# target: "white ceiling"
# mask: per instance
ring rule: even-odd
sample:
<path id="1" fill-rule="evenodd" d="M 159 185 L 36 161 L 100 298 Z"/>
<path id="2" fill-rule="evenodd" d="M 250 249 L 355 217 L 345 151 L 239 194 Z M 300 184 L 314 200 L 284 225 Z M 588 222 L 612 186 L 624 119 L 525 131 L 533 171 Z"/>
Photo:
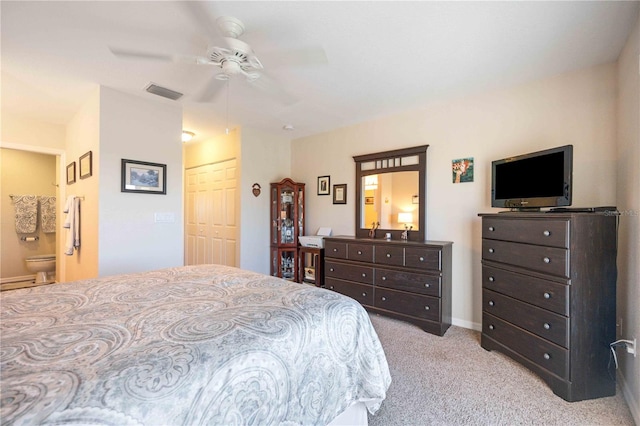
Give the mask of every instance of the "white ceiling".
<path id="1" fill-rule="evenodd" d="M 315 1 L 201 2 L 207 10 L 195 19 L 187 1 L 66 1 L 2 1 L 0 5 L 1 21 L 2 109 L 52 123 L 66 124 L 92 90 L 101 85 L 162 102 L 173 102 L 142 91 L 150 81 L 185 94 L 179 101 L 184 110 L 184 128 L 196 132 L 198 141 L 223 132 L 226 127 L 246 126 L 279 131 L 285 123 L 294 125 L 293 138 L 313 134 L 423 105 L 439 99 L 516 84 L 616 60 L 639 14 L 639 1 L 499 1 L 410 1 Z M 210 103 L 201 103 L 194 100 L 211 77 L 214 68 L 206 65 L 121 59 L 113 55 L 108 46 L 148 52 L 204 56 L 208 42 L 207 31 L 201 24 L 226 14 L 242 20 L 247 30 L 240 38 L 251 46 L 264 66 L 266 74 L 297 101 L 288 105 L 255 89 L 241 78 L 230 81 L 228 115 L 225 90 Z M 323 47 L 328 63 L 322 66 L 294 67 L 281 63 L 282 54 L 298 48 Z"/>

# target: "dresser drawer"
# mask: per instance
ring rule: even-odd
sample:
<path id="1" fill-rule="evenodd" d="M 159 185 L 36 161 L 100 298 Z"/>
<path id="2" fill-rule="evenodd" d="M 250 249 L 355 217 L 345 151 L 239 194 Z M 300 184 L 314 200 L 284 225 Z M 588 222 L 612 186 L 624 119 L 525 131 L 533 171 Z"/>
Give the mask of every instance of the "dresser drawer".
<path id="1" fill-rule="evenodd" d="M 564 277 L 569 278 L 569 251 L 565 249 L 509 242 L 483 239 L 482 246 L 482 258 L 488 260 L 519 266 L 541 272 Z"/>
<path id="2" fill-rule="evenodd" d="M 375 248 L 375 263 L 380 264 L 403 266 L 404 264 L 404 247 L 393 246 L 389 245 L 382 246 L 378 245 Z"/>
<path id="3" fill-rule="evenodd" d="M 374 281 L 374 268 L 372 267 L 336 262 L 325 260 L 325 277 L 333 277 L 345 280 L 355 281 L 361 283 L 373 285 Z"/>
<path id="4" fill-rule="evenodd" d="M 373 304 L 373 286 L 349 282 L 333 278 L 325 277 L 325 288 L 338 292 L 354 299 L 363 305 L 372 306 Z"/>
<path id="5" fill-rule="evenodd" d="M 569 319 L 565 317 L 492 291 L 483 289 L 483 311 L 505 320 L 517 326 L 566 348 L 569 348 Z"/>
<path id="6" fill-rule="evenodd" d="M 550 281 L 492 267 L 484 265 L 482 269 L 483 283 L 483 287 L 512 297 L 564 316 L 569 316 L 569 285 L 557 283 Z"/>
<path id="7" fill-rule="evenodd" d="M 485 239 L 492 239 L 564 248 L 569 248 L 569 220 L 555 220 L 515 219 L 484 218 L 482 222 L 482 237 Z"/>
<path id="8" fill-rule="evenodd" d="M 405 247 L 405 266 L 410 267 L 424 269 L 442 271 L 442 254 L 440 249 L 434 248 L 410 247 Z"/>
<path id="9" fill-rule="evenodd" d="M 483 311 L 482 333 L 504 345 L 545 369 L 564 379 L 569 379 L 569 353 L 567 349 L 539 337 L 520 328 L 506 322 Z"/>
<path id="10" fill-rule="evenodd" d="M 347 249 L 348 255 L 348 259 L 350 260 L 368 262 L 373 262 L 374 258 L 374 249 L 373 245 L 365 244 L 361 244 L 349 243 Z"/>
<path id="11" fill-rule="evenodd" d="M 325 256 L 328 257 L 343 259 L 347 259 L 347 244 L 342 242 L 330 241 L 325 241 Z"/>
<path id="12" fill-rule="evenodd" d="M 434 321 L 440 321 L 440 298 L 418 295 L 401 291 L 397 291 L 378 287 L 375 290 L 375 307 L 382 309 L 396 312 L 411 316 Z"/>
<path id="13" fill-rule="evenodd" d="M 382 268 L 376 268 L 375 275 L 375 286 L 382 287 L 427 295 L 437 297 L 441 297 L 441 277 L 437 275 L 422 274 L 396 270 L 390 270 Z"/>

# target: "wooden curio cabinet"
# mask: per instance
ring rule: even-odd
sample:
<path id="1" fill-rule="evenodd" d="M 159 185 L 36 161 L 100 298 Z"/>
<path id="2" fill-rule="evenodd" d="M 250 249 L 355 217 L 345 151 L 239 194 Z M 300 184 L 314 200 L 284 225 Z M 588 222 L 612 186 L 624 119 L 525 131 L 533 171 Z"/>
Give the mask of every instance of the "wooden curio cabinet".
<path id="1" fill-rule="evenodd" d="M 294 281 L 297 279 L 299 263 L 298 254 L 298 237 L 304 234 L 304 212 L 305 200 L 304 195 L 305 183 L 297 183 L 286 177 L 281 182 L 271 184 L 271 237 L 270 241 L 271 253 L 271 275 Z"/>

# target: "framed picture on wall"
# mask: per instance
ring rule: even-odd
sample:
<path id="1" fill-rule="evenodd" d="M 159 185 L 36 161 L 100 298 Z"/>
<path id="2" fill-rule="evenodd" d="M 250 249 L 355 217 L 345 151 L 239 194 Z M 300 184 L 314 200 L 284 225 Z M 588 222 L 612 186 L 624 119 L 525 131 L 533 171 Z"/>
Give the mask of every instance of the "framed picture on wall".
<path id="1" fill-rule="evenodd" d="M 166 194 L 166 165 L 154 163 L 124 159 L 122 159 L 121 166 L 122 177 L 121 178 L 121 192 L 132 192 L 158 194 Z"/>
<path id="2" fill-rule="evenodd" d="M 317 195 L 329 195 L 330 193 L 330 176 L 320 176 L 318 177 L 317 190 Z"/>
<path id="3" fill-rule="evenodd" d="M 92 176 L 92 151 L 88 151 L 88 152 L 81 156 L 79 160 L 79 175 L 80 179 L 84 179 Z"/>
<path id="4" fill-rule="evenodd" d="M 335 184 L 333 190 L 333 204 L 346 204 L 347 202 L 347 184 Z"/>
<path id="5" fill-rule="evenodd" d="M 72 184 L 76 182 L 76 163 L 75 161 L 66 166 L 66 180 L 68 185 Z"/>

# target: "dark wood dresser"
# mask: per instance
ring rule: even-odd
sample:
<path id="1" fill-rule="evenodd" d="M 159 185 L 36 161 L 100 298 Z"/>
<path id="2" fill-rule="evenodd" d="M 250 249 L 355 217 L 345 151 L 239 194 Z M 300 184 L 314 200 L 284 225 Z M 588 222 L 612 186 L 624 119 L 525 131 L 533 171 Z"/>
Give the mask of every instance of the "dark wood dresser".
<path id="1" fill-rule="evenodd" d="M 351 297 L 361 303 L 367 310 L 416 324 L 425 331 L 442 336 L 451 324 L 451 289 L 452 243 L 427 241 L 422 243 L 414 242 L 367 239 L 351 237 L 325 237 L 325 287 Z"/>
<path id="2" fill-rule="evenodd" d="M 616 262 L 617 218 L 615 212 L 598 213 L 507 213 L 482 215 L 482 291 L 483 297 L 481 346 L 488 350 L 498 350 L 535 372 L 550 386 L 554 393 L 568 401 L 575 401 L 615 395 L 615 367 L 610 358 L 610 344 L 616 339 Z"/>

